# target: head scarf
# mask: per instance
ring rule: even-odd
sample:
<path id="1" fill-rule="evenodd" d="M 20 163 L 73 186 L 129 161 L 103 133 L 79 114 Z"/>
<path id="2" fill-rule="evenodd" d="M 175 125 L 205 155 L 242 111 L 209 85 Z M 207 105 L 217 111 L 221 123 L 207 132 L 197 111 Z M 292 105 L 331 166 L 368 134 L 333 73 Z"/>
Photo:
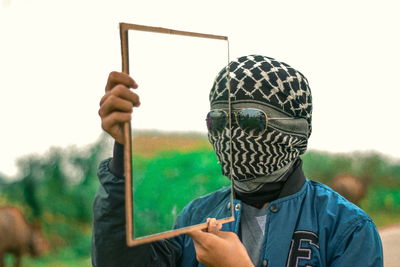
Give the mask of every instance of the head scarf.
<path id="1" fill-rule="evenodd" d="M 215 151 L 221 165 L 223 174 L 235 180 L 236 187 L 242 191 L 255 191 L 267 182 L 272 182 L 280 180 L 293 164 L 296 158 L 306 151 L 308 139 L 311 133 L 311 123 L 312 105 L 311 92 L 306 78 L 298 71 L 287 64 L 268 57 L 257 55 L 251 55 L 238 58 L 220 71 L 216 78 L 210 93 L 210 100 L 211 108 L 224 108 L 228 110 L 228 96 L 233 108 L 254 107 L 261 109 L 271 117 L 289 117 L 296 118 L 296 120 L 269 121 L 265 134 L 255 137 L 249 136 L 232 120 L 231 130 L 228 124 L 221 135 L 214 136 L 209 133 L 209 139 Z M 230 138 L 232 138 L 232 173 L 230 173 Z"/>

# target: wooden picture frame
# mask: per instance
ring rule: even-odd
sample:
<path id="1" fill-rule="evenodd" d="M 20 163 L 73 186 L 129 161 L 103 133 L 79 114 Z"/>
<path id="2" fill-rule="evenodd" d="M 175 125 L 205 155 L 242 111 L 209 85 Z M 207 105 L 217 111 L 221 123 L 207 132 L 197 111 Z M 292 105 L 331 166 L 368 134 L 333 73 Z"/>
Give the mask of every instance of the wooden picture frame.
<path id="1" fill-rule="evenodd" d="M 138 238 L 134 238 L 133 214 L 134 210 L 132 184 L 133 186 L 132 167 L 132 144 L 131 123 L 124 123 L 123 127 L 124 137 L 124 164 L 125 186 L 125 205 L 126 227 L 126 240 L 128 246 L 133 246 L 155 241 L 162 239 L 169 238 L 196 230 L 207 229 L 207 223 L 204 223 L 164 232 Z M 204 38 L 226 40 L 228 44 L 228 59 L 229 57 L 229 48 L 228 37 L 224 36 L 184 31 L 148 26 L 124 23 L 120 23 L 120 36 L 121 44 L 122 66 L 122 72 L 129 74 L 129 63 L 128 34 L 129 30 L 143 31 L 164 34 L 182 35 L 183 36 Z M 230 212 L 231 217 L 216 220 L 221 223 L 225 223 L 234 221 L 233 208 L 232 204 Z M 231 200 L 233 204 L 233 198 L 231 193 Z"/>

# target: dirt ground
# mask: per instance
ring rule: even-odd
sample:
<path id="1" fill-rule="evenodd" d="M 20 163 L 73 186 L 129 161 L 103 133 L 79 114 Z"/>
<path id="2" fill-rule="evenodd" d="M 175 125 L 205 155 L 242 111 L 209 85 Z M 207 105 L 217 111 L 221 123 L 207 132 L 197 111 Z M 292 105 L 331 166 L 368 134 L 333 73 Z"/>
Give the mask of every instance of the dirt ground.
<path id="1" fill-rule="evenodd" d="M 384 266 L 387 267 L 400 267 L 400 225 L 391 225 L 393 226 L 384 227 L 379 229 L 379 232 L 382 240 L 383 246 L 384 262 Z"/>

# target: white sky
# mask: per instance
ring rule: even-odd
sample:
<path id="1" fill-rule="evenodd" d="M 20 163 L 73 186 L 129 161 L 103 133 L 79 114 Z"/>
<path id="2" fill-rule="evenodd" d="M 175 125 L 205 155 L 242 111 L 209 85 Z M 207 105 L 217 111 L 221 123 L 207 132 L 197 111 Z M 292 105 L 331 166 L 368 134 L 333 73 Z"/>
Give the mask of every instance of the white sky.
<path id="1" fill-rule="evenodd" d="M 97 113 L 99 100 L 102 95 L 108 73 L 113 70 L 120 70 L 120 49 L 118 23 L 124 22 L 229 36 L 231 59 L 248 54 L 262 54 L 286 62 L 303 73 L 309 80 L 313 95 L 313 133 L 310 140 L 309 148 L 337 152 L 345 152 L 357 150 L 375 150 L 400 159 L 398 115 L 398 104 L 400 96 L 399 70 L 400 54 L 399 17 L 400 3 L 394 0 L 369 1 L 363 0 L 311 1 L 254 1 L 216 0 L 190 1 L 186 0 L 152 1 L 135 0 L 125 1 L 88 1 L 0 0 L 0 173 L 12 176 L 16 174 L 14 160 L 22 155 L 33 153 L 43 153 L 51 146 L 83 145 L 94 142 L 101 133 L 100 122 Z"/>

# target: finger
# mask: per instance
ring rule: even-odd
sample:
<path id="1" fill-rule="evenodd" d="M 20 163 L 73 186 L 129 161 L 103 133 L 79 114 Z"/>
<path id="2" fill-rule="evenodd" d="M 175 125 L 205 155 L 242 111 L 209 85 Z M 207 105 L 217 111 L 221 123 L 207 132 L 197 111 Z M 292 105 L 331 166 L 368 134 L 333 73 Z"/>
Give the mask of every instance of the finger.
<path id="1" fill-rule="evenodd" d="M 133 109 L 133 104 L 130 102 L 118 97 L 111 95 L 105 101 L 101 106 L 99 110 L 99 114 L 102 118 L 107 116 L 113 112 L 118 111 L 122 112 L 131 113 Z"/>
<path id="2" fill-rule="evenodd" d="M 208 218 L 207 221 L 208 224 L 207 231 L 210 232 L 209 230 L 215 225 L 216 219 L 214 218 Z"/>
<path id="3" fill-rule="evenodd" d="M 130 122 L 131 118 L 131 113 L 119 112 L 113 112 L 108 116 L 102 119 L 102 127 L 103 129 L 111 134 L 111 130 L 116 126 L 120 126 L 121 123 Z"/>
<path id="4" fill-rule="evenodd" d="M 131 114 L 129 113 L 122 113 L 115 112 L 104 118 L 102 120 L 102 128 L 109 134 L 118 142 L 124 145 L 125 141 L 122 125 L 122 123 L 124 123 L 129 122 L 131 118 Z"/>
<path id="5" fill-rule="evenodd" d="M 215 218 L 213 218 L 209 221 L 208 228 L 209 229 L 207 229 L 209 233 L 214 233 L 212 234 L 218 235 L 219 230 L 222 228 L 222 224 L 217 222 Z"/>
<path id="6" fill-rule="evenodd" d="M 207 227 L 207 228 L 201 230 L 204 232 L 208 232 L 208 229 L 209 223 L 212 218 L 208 218 L 206 219 Z"/>
<path id="7" fill-rule="evenodd" d="M 106 93 L 102 98 L 100 101 L 100 106 L 102 106 L 105 101 L 111 96 L 116 96 L 132 103 L 132 105 L 136 107 L 140 106 L 140 99 L 138 95 L 130 90 L 129 89 L 129 88 L 123 85 L 117 85 L 110 91 L 106 92 Z"/>
<path id="8" fill-rule="evenodd" d="M 122 84 L 128 87 L 133 88 L 137 88 L 138 86 L 136 82 L 127 74 L 113 71 L 109 74 L 105 90 L 106 92 L 111 90 L 112 88 L 118 84 Z"/>

